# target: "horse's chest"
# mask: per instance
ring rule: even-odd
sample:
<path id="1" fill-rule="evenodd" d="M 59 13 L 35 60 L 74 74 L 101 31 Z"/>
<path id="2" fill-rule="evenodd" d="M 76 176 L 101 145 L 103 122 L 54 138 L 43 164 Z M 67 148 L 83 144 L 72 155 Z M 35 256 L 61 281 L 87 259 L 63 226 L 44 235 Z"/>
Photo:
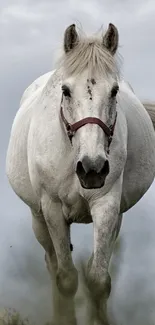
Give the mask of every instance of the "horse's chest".
<path id="1" fill-rule="evenodd" d="M 87 201 L 78 193 L 74 193 L 72 192 L 66 195 L 63 195 L 63 197 L 61 197 L 63 214 L 64 214 L 66 220 L 70 223 L 88 223 L 92 222 L 92 219 L 90 213 L 89 207 Z"/>

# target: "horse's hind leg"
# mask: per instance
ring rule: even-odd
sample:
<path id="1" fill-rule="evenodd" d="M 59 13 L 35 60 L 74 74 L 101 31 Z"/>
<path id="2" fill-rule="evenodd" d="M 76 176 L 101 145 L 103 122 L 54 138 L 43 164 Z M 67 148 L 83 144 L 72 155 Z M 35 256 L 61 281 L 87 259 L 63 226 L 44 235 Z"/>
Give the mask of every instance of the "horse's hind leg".
<path id="1" fill-rule="evenodd" d="M 47 266 L 47 268 L 50 274 L 52 282 L 52 286 L 53 306 L 53 320 L 52 324 L 57 325 L 64 325 L 68 324 L 71 325 L 75 325 L 77 321 L 74 321 L 75 316 L 74 311 L 74 306 L 61 295 L 58 289 L 56 281 L 57 269 L 57 259 L 54 248 L 53 243 L 51 238 L 45 221 L 42 212 L 37 213 L 34 211 L 32 211 L 32 226 L 36 237 L 38 241 L 43 247 L 45 250 L 45 258 Z M 66 312 L 66 311 L 70 310 L 70 314 Z"/>

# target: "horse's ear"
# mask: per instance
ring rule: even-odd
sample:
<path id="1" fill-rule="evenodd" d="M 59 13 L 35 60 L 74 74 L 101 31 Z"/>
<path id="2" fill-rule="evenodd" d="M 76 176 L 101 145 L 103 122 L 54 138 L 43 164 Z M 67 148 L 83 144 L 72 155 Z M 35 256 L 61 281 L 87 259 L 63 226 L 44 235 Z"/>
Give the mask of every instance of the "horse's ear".
<path id="1" fill-rule="evenodd" d="M 109 50 L 112 55 L 114 55 L 116 52 L 118 47 L 119 37 L 118 31 L 116 27 L 111 23 L 110 22 L 108 29 L 106 33 L 103 37 L 103 45 Z"/>
<path id="2" fill-rule="evenodd" d="M 73 49 L 77 44 L 79 40 L 78 33 L 77 35 L 75 24 L 73 24 L 69 26 L 66 30 L 64 36 L 64 49 L 66 53 Z"/>

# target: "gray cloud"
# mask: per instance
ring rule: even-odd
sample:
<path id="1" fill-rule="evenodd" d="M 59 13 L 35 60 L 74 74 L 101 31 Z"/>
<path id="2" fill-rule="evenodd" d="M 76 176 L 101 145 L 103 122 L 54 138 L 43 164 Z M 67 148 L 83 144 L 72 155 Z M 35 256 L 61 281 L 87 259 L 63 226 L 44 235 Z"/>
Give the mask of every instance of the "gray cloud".
<path id="1" fill-rule="evenodd" d="M 43 56 L 42 64 L 49 59 L 49 54 L 51 58 L 56 55 L 57 51 L 62 45 L 63 33 L 68 24 L 75 22 L 80 26 L 80 23 L 87 32 L 96 32 L 102 24 L 105 29 L 110 21 L 117 25 L 120 33 L 120 51 L 124 58 L 124 70 L 125 74 L 133 84 L 138 94 L 142 98 L 154 99 L 154 95 L 151 89 L 153 77 L 155 45 L 152 41 L 152 33 L 154 26 L 154 20 L 155 6 L 153 1 L 144 2 L 139 0 L 135 1 L 117 1 L 112 0 L 108 1 L 84 1 L 80 0 L 70 1 L 28 1 L 24 1 L 8 2 L 7 6 L 1 4 L 0 21 L 0 35 L 2 48 L 1 53 L 3 64 L 10 62 L 13 64 L 17 62 L 22 62 L 23 66 L 28 59 L 35 60 L 35 57 Z"/>

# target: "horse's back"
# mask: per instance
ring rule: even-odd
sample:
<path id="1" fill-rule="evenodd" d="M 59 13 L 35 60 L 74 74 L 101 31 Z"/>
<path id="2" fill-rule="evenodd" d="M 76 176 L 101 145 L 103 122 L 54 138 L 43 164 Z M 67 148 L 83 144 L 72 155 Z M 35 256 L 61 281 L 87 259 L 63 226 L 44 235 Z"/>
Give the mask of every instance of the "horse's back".
<path id="1" fill-rule="evenodd" d="M 53 72 L 50 72 L 45 74 L 37 79 L 25 90 L 20 102 L 20 107 L 17 113 L 13 122 L 7 154 L 6 165 L 6 172 L 10 183 L 13 189 L 16 193 L 24 202 L 30 206 L 37 206 L 37 198 L 33 189 L 31 183 L 28 166 L 27 148 L 27 144 L 30 125 L 33 111 L 33 107 L 36 107 L 35 103 L 40 95 L 41 91 L 46 84 Z"/>

